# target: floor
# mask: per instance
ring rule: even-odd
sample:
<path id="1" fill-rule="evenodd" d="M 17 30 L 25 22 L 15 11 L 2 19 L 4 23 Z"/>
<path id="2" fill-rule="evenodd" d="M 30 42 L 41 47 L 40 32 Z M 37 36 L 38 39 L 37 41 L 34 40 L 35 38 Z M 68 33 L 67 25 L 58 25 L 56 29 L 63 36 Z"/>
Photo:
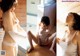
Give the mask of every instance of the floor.
<path id="1" fill-rule="evenodd" d="M 33 51 L 30 53 L 28 53 L 25 55 L 23 51 L 24 51 L 24 50 L 18 53 L 21 54 L 19 56 L 54 56 L 54 54 L 48 49 L 50 48 L 45 47 L 41 47 L 37 45 L 33 42 L 34 46 L 35 46 Z M 36 16 L 28 15 L 27 16 L 27 27 L 26 28 L 28 32 L 30 30 L 32 33 L 36 33 L 37 23 L 36 25 L 37 21 L 37 17 Z M 27 38 L 27 40 L 21 39 L 23 41 L 20 41 L 20 43 L 21 47 L 25 49 L 26 51 L 29 46 L 29 42 Z M 35 20 L 32 20 L 33 19 Z M 35 35 L 36 34 L 34 34 L 34 35 Z"/>
<path id="2" fill-rule="evenodd" d="M 35 46 L 33 51 L 29 53 L 26 54 L 26 56 L 54 56 L 54 54 L 50 51 L 48 47 L 41 47 L 37 45 L 34 44 Z M 36 25 L 37 21 L 36 23 L 37 17 L 28 15 L 27 16 L 28 20 L 27 18 L 27 30 L 31 30 L 34 34 L 36 31 L 36 27 L 35 29 Z M 33 19 L 35 20 L 32 20 Z"/>
<path id="3" fill-rule="evenodd" d="M 27 56 L 54 56 L 54 54 L 50 51 L 48 47 L 41 47 L 37 45 L 35 46 L 33 51 L 27 54 Z"/>

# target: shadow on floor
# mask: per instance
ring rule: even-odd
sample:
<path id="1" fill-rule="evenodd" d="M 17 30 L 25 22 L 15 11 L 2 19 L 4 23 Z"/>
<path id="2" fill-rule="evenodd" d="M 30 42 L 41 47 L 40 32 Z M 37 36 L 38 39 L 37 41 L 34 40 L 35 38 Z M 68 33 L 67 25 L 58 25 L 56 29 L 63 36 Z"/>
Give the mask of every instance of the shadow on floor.
<path id="1" fill-rule="evenodd" d="M 29 53 L 27 53 L 27 56 L 54 56 L 54 54 L 48 49 L 50 48 L 43 46 L 45 47 L 42 47 L 37 45 L 35 46 L 33 51 Z"/>

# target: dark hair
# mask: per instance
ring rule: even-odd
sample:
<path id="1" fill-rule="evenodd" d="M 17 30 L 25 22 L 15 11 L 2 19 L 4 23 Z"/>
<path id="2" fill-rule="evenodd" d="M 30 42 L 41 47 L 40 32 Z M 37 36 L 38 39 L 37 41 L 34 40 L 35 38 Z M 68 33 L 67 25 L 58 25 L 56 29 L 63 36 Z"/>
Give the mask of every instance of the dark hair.
<path id="1" fill-rule="evenodd" d="M 13 5 L 15 1 L 16 0 L 2 0 L 2 2 L 0 2 L 0 6 L 3 12 L 5 12 L 9 10 Z"/>
<path id="2" fill-rule="evenodd" d="M 41 20 L 41 22 L 45 24 L 46 26 L 50 25 L 50 20 L 48 16 L 43 16 Z"/>
<path id="3" fill-rule="evenodd" d="M 78 13 L 72 13 L 72 12 L 69 14 L 73 14 L 74 17 L 73 22 L 74 20 L 73 26 L 72 26 L 74 30 L 80 30 L 80 15 L 76 14 Z"/>

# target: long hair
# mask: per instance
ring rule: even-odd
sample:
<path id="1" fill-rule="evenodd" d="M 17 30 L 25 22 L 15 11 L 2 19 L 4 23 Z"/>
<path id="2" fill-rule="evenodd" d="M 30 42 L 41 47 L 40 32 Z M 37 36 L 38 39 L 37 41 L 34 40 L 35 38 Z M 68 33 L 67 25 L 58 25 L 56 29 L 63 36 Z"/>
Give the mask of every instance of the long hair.
<path id="1" fill-rule="evenodd" d="M 5 12 L 9 10 L 13 5 L 15 1 L 16 0 L 2 0 L 0 3 L 0 7 L 3 12 Z"/>
<path id="2" fill-rule="evenodd" d="M 80 32 L 80 15 L 79 15 L 76 13 L 70 12 L 71 15 L 72 13 L 74 17 L 73 22 L 74 22 L 72 28 L 75 30 L 79 30 Z"/>

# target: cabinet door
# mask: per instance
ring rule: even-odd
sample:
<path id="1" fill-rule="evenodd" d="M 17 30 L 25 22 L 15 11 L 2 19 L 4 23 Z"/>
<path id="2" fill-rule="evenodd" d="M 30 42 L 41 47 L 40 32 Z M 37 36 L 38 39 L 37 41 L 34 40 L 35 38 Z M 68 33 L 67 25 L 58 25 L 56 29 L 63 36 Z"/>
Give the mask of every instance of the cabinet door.
<path id="1" fill-rule="evenodd" d="M 37 5 L 39 4 L 40 0 L 27 0 L 27 13 L 36 14 L 37 14 Z"/>

